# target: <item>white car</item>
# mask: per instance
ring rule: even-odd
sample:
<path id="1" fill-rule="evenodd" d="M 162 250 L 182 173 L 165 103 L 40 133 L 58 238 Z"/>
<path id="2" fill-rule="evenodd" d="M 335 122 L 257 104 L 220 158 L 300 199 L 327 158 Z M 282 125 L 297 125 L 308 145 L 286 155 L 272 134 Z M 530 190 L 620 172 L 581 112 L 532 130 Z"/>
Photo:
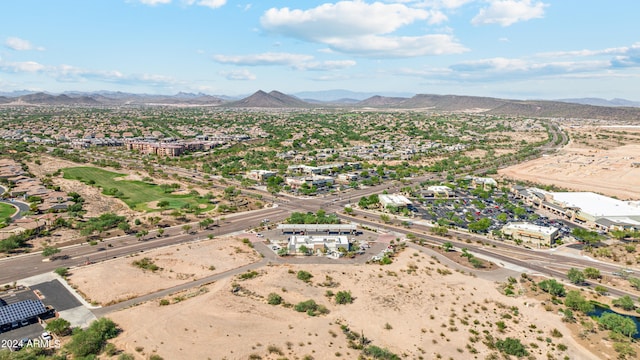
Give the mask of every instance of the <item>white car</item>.
<path id="1" fill-rule="evenodd" d="M 49 341 L 47 340 L 52 340 L 52 337 L 50 333 L 46 331 L 44 332 L 43 332 L 41 336 L 43 339 Z"/>

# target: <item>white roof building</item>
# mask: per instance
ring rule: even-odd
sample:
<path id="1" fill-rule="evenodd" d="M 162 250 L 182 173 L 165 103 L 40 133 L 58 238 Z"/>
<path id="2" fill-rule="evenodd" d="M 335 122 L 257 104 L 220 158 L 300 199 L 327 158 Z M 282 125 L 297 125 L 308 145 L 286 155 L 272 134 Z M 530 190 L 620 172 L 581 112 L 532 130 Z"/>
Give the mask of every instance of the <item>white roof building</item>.
<path id="1" fill-rule="evenodd" d="M 299 236 L 295 235 L 290 237 L 289 238 L 288 245 L 290 254 L 300 252 L 300 248 L 304 246 L 315 254 L 323 249 L 330 251 L 339 251 L 339 247 L 349 251 L 349 242 L 347 236 Z"/>
<path id="2" fill-rule="evenodd" d="M 513 222 L 506 225 L 502 228 L 503 234 L 512 236 L 515 239 L 546 245 L 550 245 L 557 236 L 559 229 L 554 227 L 539 226 L 534 224 L 521 222 Z"/>
<path id="3" fill-rule="evenodd" d="M 399 207 L 403 207 L 412 204 L 412 202 L 407 198 L 405 196 L 393 194 L 381 194 L 378 196 L 380 202 L 383 207 L 385 207 L 389 205 Z"/>
<path id="4" fill-rule="evenodd" d="M 640 221 L 640 208 L 636 202 L 627 202 L 590 192 L 555 192 L 550 194 L 552 195 L 554 202 L 566 208 L 580 208 L 579 215 L 586 218 L 586 220 L 593 221 L 603 218 Z"/>

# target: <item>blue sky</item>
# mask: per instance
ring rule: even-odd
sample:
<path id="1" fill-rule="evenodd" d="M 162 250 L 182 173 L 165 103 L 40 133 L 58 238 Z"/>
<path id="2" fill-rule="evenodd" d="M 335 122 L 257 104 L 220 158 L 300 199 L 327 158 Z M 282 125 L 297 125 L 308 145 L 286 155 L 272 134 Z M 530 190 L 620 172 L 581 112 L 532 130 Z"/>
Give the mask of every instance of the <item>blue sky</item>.
<path id="1" fill-rule="evenodd" d="M 55 92 L 108 90 L 158 94 L 173 94 L 180 91 L 233 95 L 249 94 L 259 89 L 290 93 L 336 89 L 359 91 L 473 95 L 525 99 L 550 99 L 576 97 L 623 98 L 640 101 L 640 29 L 637 20 L 640 4 L 637 0 L 451 0 L 311 1 L 150 0 L 5 0 L 0 3 L 0 92 L 27 89 Z"/>

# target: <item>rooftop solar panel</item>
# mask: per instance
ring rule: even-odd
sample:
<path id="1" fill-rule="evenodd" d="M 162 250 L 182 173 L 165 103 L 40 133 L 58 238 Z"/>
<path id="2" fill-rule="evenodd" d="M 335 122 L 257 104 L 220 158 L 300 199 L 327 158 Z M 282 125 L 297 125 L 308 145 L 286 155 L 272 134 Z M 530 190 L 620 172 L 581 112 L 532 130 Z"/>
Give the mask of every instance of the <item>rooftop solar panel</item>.
<path id="1" fill-rule="evenodd" d="M 7 324 L 24 319 L 28 319 L 42 314 L 48 312 L 42 302 L 38 300 L 29 299 L 26 300 L 10 304 L 4 306 L 0 306 L 0 325 Z"/>

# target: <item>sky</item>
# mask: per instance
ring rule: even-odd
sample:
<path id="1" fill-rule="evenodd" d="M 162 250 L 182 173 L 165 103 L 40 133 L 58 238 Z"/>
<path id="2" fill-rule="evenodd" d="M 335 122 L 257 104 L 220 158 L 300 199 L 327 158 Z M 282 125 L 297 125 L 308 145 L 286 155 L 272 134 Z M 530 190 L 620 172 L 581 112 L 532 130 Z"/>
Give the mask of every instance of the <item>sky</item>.
<path id="1" fill-rule="evenodd" d="M 262 90 L 289 93 L 343 89 L 359 92 L 474 95 L 519 99 L 555 99 L 585 97 L 640 99 L 640 0 L 413 0 L 348 1 L 118 0 L 3 0 L 0 4 L 0 91 L 33 90 L 54 92 L 103 90 L 155 94 L 172 94 L 184 92 L 239 96 Z"/>

